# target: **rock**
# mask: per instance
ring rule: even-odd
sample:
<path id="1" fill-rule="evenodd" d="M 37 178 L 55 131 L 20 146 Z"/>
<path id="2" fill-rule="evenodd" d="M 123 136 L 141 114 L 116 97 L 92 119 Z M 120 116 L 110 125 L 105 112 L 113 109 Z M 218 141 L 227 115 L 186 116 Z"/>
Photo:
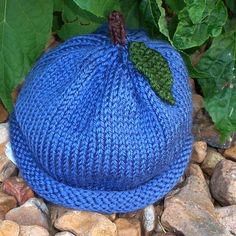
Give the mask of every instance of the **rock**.
<path id="1" fill-rule="evenodd" d="M 71 210 L 72 209 L 61 207 L 63 206 L 59 206 L 54 204 L 48 204 L 48 208 L 50 213 L 50 216 L 52 224 L 54 224 L 56 220 L 57 219 L 61 217 L 62 215 Z"/>
<path id="2" fill-rule="evenodd" d="M 14 176 L 15 177 L 11 177 L 5 180 L 3 184 L 3 191 L 10 195 L 14 196 L 17 200 L 18 204 L 20 205 L 24 204 L 27 200 L 34 197 L 34 194 L 32 190 L 25 182 L 22 178 Z"/>
<path id="3" fill-rule="evenodd" d="M 213 174 L 214 169 L 218 162 L 224 159 L 224 157 L 218 152 L 214 149 L 212 148 L 208 148 L 206 157 L 201 165 L 201 168 L 204 172 L 205 173 L 210 176 Z"/>
<path id="4" fill-rule="evenodd" d="M 104 214 L 107 218 L 111 220 L 112 222 L 115 221 L 116 217 L 116 213 L 112 213 L 114 214 Z"/>
<path id="5" fill-rule="evenodd" d="M 97 213 L 90 212 L 76 211 L 71 211 L 66 213 L 56 220 L 55 224 L 54 225 L 57 229 L 74 233 L 77 236 L 115 236 L 117 235 L 116 230 L 116 225 L 110 221 L 107 217 L 101 214 Z"/>
<path id="6" fill-rule="evenodd" d="M 8 118 L 8 113 L 3 105 L 3 104 L 0 100 L 0 123 L 5 122 Z"/>
<path id="7" fill-rule="evenodd" d="M 210 146 L 224 149 L 229 148 L 232 146 L 234 139 L 235 141 L 236 134 L 233 134 L 223 143 L 220 142 L 220 135 L 218 131 L 216 129 L 208 113 L 203 109 L 201 109 L 194 117 L 193 121 L 192 132 L 194 136 L 195 141 L 203 141 L 207 142 Z"/>
<path id="8" fill-rule="evenodd" d="M 189 84 L 192 92 L 194 94 L 196 94 L 195 87 L 195 81 L 194 80 L 190 78 L 189 80 Z"/>
<path id="9" fill-rule="evenodd" d="M 0 182 L 3 182 L 4 181 L 11 176 L 17 172 L 16 167 L 5 155 L 0 155 Z"/>
<path id="10" fill-rule="evenodd" d="M 2 221 L 0 221 L 0 236 L 19 236 L 19 234 L 20 228 L 18 224 L 14 222 L 6 220 Z"/>
<path id="11" fill-rule="evenodd" d="M 49 232 L 44 228 L 39 226 L 34 225 L 32 226 L 20 226 L 20 232 L 19 236 L 50 236 Z"/>
<path id="12" fill-rule="evenodd" d="M 143 226 L 146 232 L 150 232 L 154 230 L 155 226 L 155 209 L 153 205 L 151 205 L 147 206 L 144 210 L 143 219 Z"/>
<path id="13" fill-rule="evenodd" d="M 204 188 L 204 192 L 207 193 L 208 199 L 206 197 L 207 203 L 206 201 L 206 205 L 208 204 L 208 200 L 211 200 L 212 203 L 212 199 L 211 194 L 209 189 L 209 185 L 208 185 L 204 175 L 200 167 L 198 166 L 200 165 L 194 164 L 190 164 L 186 172 L 186 175 L 189 176 L 193 176 L 197 178 L 202 189 L 203 188 Z"/>
<path id="14" fill-rule="evenodd" d="M 9 139 L 8 127 L 8 123 L 0 123 L 0 144 L 6 143 Z"/>
<path id="15" fill-rule="evenodd" d="M 229 205 L 235 205 L 236 203 L 236 163 L 232 161 L 228 160 L 222 160 L 217 164 L 212 176 L 210 184 L 211 191 L 213 196 L 218 202 L 224 206 Z"/>
<path id="16" fill-rule="evenodd" d="M 225 157 L 234 161 L 236 161 L 236 144 L 233 144 L 235 145 L 230 148 L 225 150 L 223 154 Z"/>
<path id="17" fill-rule="evenodd" d="M 60 232 L 55 234 L 55 236 L 75 236 L 75 235 L 69 232 L 63 231 L 65 232 Z"/>
<path id="18" fill-rule="evenodd" d="M 15 157 L 11 147 L 11 143 L 9 142 L 7 142 L 5 146 L 5 153 L 4 153 L 7 158 L 11 161 L 17 166 L 16 158 Z"/>
<path id="19" fill-rule="evenodd" d="M 170 194 L 165 198 L 164 209 L 161 219 L 162 225 L 168 230 L 182 233 L 185 236 L 229 236 L 231 235 L 220 222 L 217 214 L 209 196 L 209 190 L 206 182 L 199 166 L 192 164 L 188 170 L 188 174 L 185 185 L 181 189 L 177 190 Z"/>
<path id="20" fill-rule="evenodd" d="M 32 225 L 36 225 L 41 226 L 47 229 L 49 229 L 49 212 L 47 207 L 43 201 L 39 199 L 35 198 L 31 198 L 33 199 L 30 199 L 21 206 L 13 209 L 8 212 L 5 217 L 6 219 L 11 220 L 21 225 L 29 226 Z"/>
<path id="21" fill-rule="evenodd" d="M 155 228 L 155 232 L 160 233 L 162 233 L 164 228 L 159 220 L 158 220 L 157 224 Z"/>
<path id="22" fill-rule="evenodd" d="M 141 236 L 141 228 L 140 223 L 139 221 L 134 219 L 132 220 L 128 220 L 124 218 L 119 218 L 115 220 L 115 222 L 117 229 L 117 236 Z"/>
<path id="23" fill-rule="evenodd" d="M 119 219 L 120 218 L 135 219 L 139 220 L 140 222 L 143 221 L 143 215 L 144 213 L 142 208 L 141 210 L 133 211 L 134 212 L 122 213 L 118 214 Z"/>
<path id="24" fill-rule="evenodd" d="M 159 233 L 152 235 L 155 236 L 177 236 L 177 235 L 171 232 L 166 232 L 168 233 Z"/>
<path id="25" fill-rule="evenodd" d="M 233 205 L 231 206 L 216 208 L 216 210 L 218 213 L 222 223 L 232 232 L 236 235 L 236 205 Z"/>
<path id="26" fill-rule="evenodd" d="M 6 143 L 2 143 L 1 145 L 0 143 L 0 155 L 5 155 L 6 145 Z"/>
<path id="27" fill-rule="evenodd" d="M 17 203 L 15 198 L 12 196 L 10 196 L 6 194 L 1 191 L 0 192 L 0 219 L 2 220 L 4 219 L 7 212 L 12 209 L 16 207 Z"/>
<path id="28" fill-rule="evenodd" d="M 191 160 L 198 163 L 202 163 L 204 160 L 207 154 L 207 143 L 202 141 L 198 141 L 193 144 L 193 149 L 192 156 Z"/>
<path id="29" fill-rule="evenodd" d="M 203 104 L 203 97 L 197 94 L 193 94 L 192 97 L 193 113 L 193 117 L 204 107 Z"/>
<path id="30" fill-rule="evenodd" d="M 156 218 L 161 216 L 163 212 L 164 208 L 163 204 L 159 204 L 155 206 L 155 210 Z"/>

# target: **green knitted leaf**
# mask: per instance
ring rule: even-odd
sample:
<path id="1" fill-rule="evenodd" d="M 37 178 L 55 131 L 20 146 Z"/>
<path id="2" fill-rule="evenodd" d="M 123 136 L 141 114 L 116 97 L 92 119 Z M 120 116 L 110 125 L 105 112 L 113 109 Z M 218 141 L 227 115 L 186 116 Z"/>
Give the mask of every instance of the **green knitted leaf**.
<path id="1" fill-rule="evenodd" d="M 167 62 L 161 54 L 156 51 L 146 47 L 143 42 L 131 42 L 129 48 L 129 53 L 131 61 L 134 63 L 138 71 L 144 75 L 148 80 L 151 86 L 155 92 L 159 97 L 173 105 L 176 101 L 172 95 L 172 75 Z"/>

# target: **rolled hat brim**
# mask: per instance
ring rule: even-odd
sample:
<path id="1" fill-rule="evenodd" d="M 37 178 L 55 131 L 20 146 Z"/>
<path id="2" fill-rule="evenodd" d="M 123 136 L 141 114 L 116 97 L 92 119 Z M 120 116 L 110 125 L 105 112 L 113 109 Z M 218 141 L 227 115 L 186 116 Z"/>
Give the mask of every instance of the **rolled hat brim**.
<path id="1" fill-rule="evenodd" d="M 10 116 L 10 136 L 12 149 L 16 159 L 19 168 L 23 177 L 36 193 L 48 201 L 65 207 L 89 211 L 93 211 L 107 213 L 116 213 L 129 212 L 143 208 L 157 201 L 165 196 L 176 184 L 181 176 L 182 176 L 190 158 L 192 147 L 192 139 L 191 134 L 186 141 L 180 156 L 176 156 L 174 161 L 165 172 L 157 176 L 144 184 L 133 189 L 122 191 L 102 191 L 78 188 L 70 186 L 56 180 L 46 173 L 35 160 L 21 131 L 14 112 L 12 112 Z"/>

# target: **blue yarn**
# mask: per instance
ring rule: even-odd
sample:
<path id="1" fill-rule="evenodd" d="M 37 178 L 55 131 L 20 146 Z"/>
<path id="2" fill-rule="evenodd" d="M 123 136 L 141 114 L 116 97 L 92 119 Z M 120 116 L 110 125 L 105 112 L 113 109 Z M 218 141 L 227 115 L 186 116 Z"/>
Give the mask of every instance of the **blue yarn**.
<path id="1" fill-rule="evenodd" d="M 63 43 L 55 49 L 43 55 L 34 66 L 26 79 L 17 101 L 15 108 L 10 117 L 10 133 L 12 148 L 21 173 L 30 186 L 41 196 L 47 200 L 71 208 L 109 213 L 116 212 L 127 212 L 142 208 L 157 201 L 173 188 L 186 168 L 192 148 L 192 137 L 191 133 L 192 113 L 191 93 L 188 82 L 188 75 L 181 57 L 170 45 L 164 42 L 151 40 L 141 31 L 127 33 L 126 44 L 124 48 L 118 45 L 113 45 L 107 36 L 99 34 L 94 34 L 72 38 Z M 135 68 L 128 55 L 128 44 L 133 41 L 145 42 L 146 46 L 159 52 L 168 61 L 170 69 L 173 75 L 173 84 L 172 93 L 176 101 L 174 107 L 159 98 L 152 89 L 147 81 Z"/>

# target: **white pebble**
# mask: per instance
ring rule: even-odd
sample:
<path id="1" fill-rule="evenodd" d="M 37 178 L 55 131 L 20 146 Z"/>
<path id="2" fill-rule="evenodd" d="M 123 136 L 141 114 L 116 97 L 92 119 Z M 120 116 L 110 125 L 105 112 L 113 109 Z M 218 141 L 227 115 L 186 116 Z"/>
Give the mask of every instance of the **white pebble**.
<path id="1" fill-rule="evenodd" d="M 144 228 L 147 232 L 149 232 L 153 230 L 154 230 L 155 224 L 155 209 L 153 205 L 150 205 L 144 209 L 144 214 L 143 218 Z"/>

